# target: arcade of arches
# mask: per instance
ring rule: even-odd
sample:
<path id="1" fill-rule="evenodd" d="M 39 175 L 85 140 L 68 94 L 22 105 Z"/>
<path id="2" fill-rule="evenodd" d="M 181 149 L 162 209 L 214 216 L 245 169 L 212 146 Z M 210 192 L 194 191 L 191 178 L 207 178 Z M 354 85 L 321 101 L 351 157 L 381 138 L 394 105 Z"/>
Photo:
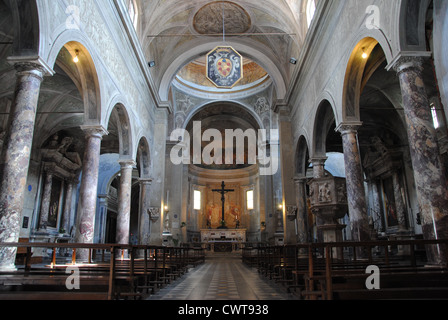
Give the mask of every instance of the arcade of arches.
<path id="1" fill-rule="evenodd" d="M 381 239 L 448 239 L 447 153 L 448 63 L 448 4 L 445 0 L 398 1 L 351 0 L 169 1 L 122 0 L 30 1 L 0 0 L 0 143 L 1 147 L 0 242 L 58 242 L 163 245 L 208 245 L 218 238 L 244 243 L 289 244 L 329 241 L 363 241 Z M 239 67 L 243 77 L 230 88 L 217 87 L 210 79 L 208 53 L 220 46 L 230 46 L 242 56 Z M 243 149 L 224 146 L 229 130 L 247 132 Z M 14 269 L 16 251 L 0 247 L 0 269 Z M 426 253 L 433 263 L 447 260 L 444 248 Z M 197 152 L 210 154 L 214 162 L 193 161 Z M 172 132 L 186 132 L 187 141 L 172 136 Z M 181 163 L 172 160 L 181 146 Z M 222 180 L 229 192 L 220 195 Z M 227 163 L 226 151 L 234 156 Z M 249 139 L 253 131 L 257 140 Z"/>

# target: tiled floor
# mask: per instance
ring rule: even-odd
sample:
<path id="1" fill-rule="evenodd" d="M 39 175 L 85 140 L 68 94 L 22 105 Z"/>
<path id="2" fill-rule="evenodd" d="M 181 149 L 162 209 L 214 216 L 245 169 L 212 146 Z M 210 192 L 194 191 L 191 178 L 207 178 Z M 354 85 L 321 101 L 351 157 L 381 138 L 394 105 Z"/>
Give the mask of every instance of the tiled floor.
<path id="1" fill-rule="evenodd" d="M 285 289 L 259 275 L 255 269 L 249 268 L 241 262 L 241 256 L 229 254 L 213 254 L 207 256 L 206 263 L 193 269 L 177 281 L 171 284 L 150 297 L 149 300 L 293 300 L 292 296 L 286 293 Z"/>

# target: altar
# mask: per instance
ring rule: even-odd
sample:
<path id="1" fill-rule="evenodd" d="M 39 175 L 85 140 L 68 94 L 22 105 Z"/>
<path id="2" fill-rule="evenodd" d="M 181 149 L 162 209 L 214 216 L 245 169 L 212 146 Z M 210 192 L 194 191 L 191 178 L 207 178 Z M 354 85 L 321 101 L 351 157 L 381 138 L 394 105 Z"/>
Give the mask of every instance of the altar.
<path id="1" fill-rule="evenodd" d="M 215 252 L 232 252 L 240 249 L 241 245 L 246 242 L 246 229 L 201 229 L 201 241 L 204 247 L 209 249 Z"/>

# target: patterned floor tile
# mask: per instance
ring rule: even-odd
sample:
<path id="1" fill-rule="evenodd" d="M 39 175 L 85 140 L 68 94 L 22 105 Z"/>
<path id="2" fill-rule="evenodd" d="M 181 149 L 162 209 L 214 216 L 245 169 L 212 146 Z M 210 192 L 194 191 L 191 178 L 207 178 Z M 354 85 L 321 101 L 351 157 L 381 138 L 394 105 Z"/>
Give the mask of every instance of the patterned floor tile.
<path id="1" fill-rule="evenodd" d="M 249 268 L 241 262 L 241 256 L 225 254 L 219 255 L 215 254 L 207 257 L 206 261 L 203 265 L 191 270 L 179 280 L 161 290 L 147 299 L 152 300 L 290 300 L 293 298 L 286 293 L 284 289 L 260 276 L 256 270 Z"/>

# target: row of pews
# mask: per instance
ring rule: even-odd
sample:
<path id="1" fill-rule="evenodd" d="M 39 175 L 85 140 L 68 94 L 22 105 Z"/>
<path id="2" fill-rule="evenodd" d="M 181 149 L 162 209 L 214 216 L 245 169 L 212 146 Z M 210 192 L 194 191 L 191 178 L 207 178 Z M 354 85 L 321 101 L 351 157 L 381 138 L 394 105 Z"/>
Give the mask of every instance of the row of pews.
<path id="1" fill-rule="evenodd" d="M 408 241 L 383 241 L 361 242 L 323 243 L 277 246 L 271 246 L 263 244 L 247 244 L 243 250 L 242 257 L 243 262 L 252 268 L 256 268 L 260 274 L 271 280 L 276 282 L 299 299 L 310 300 L 375 300 L 416 299 L 420 300 L 429 299 L 448 299 L 448 257 L 444 257 L 437 263 L 429 263 L 426 258 L 426 249 L 448 252 L 448 240 L 410 240 Z"/>
<path id="2" fill-rule="evenodd" d="M 0 247 L 15 248 L 24 255 L 22 265 L 16 265 L 17 270 L 7 271 L 0 271 L 0 300 L 105 300 L 144 299 L 181 277 L 191 269 L 201 264 L 205 261 L 205 254 L 203 248 L 191 247 L 175 247 L 103 244 L 87 244 L 65 243 L 56 244 L 44 243 L 0 243 Z M 33 258 L 34 252 L 47 252 L 49 256 L 37 264 Z"/>

